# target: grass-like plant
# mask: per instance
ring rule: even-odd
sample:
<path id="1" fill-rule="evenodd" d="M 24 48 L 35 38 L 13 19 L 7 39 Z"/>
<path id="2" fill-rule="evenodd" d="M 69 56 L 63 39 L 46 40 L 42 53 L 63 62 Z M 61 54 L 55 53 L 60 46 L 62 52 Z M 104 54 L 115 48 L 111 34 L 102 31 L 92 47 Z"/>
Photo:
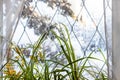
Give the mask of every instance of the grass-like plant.
<path id="1" fill-rule="evenodd" d="M 61 24 L 60 28 L 61 30 L 58 29 L 62 35 L 62 38 L 59 34 L 59 31 L 58 33 L 53 30 L 48 31 L 51 32 L 53 36 L 54 35 L 56 40 L 59 44 L 61 50 L 52 57 L 55 58 L 61 56 L 61 55 L 64 56 L 65 63 L 63 63 L 59 60 L 49 59 L 46 57 L 46 53 L 43 52 L 41 46 L 47 36 L 46 32 L 42 35 L 40 37 L 37 42 L 30 47 L 23 48 L 20 48 L 19 46 L 12 43 L 11 42 L 10 47 L 13 52 L 16 56 L 13 57 L 9 59 L 9 61 L 5 64 L 3 69 L 0 71 L 3 71 L 3 75 L 1 78 L 1 79 L 8 80 L 93 80 L 91 79 L 98 80 L 107 80 L 107 72 L 106 74 L 103 70 L 99 70 L 99 68 L 94 65 L 88 65 L 90 59 L 91 60 L 95 60 L 104 62 L 105 60 L 103 61 L 97 58 L 93 57 L 92 58 L 93 51 L 87 56 L 82 57 L 78 58 L 76 55 L 71 41 L 69 32 L 67 28 L 64 24 Z M 104 55 L 100 49 L 99 51 L 103 57 L 105 59 Z M 25 51 L 29 48 L 30 48 L 30 53 L 29 51 L 29 55 L 27 51 Z M 87 75 L 87 76 L 85 75 L 86 73 Z M 27 56 L 28 58 L 25 57 Z M 16 66 L 18 67 L 15 67 Z M 89 76 L 91 77 L 88 77 Z"/>
<path id="2" fill-rule="evenodd" d="M 58 36 L 56 32 L 54 31 L 51 32 L 55 35 L 55 36 L 59 42 L 60 46 L 62 50 L 61 52 L 65 57 L 67 61 L 67 64 L 63 65 L 58 71 L 58 69 L 54 71 L 54 73 L 58 73 L 58 76 L 62 72 L 66 72 L 66 75 L 63 76 L 63 74 L 60 80 L 64 79 L 68 77 L 68 79 L 73 80 L 87 80 L 85 79 L 90 80 L 86 77 L 85 77 L 83 73 L 86 72 L 87 72 L 89 76 L 94 77 L 92 78 L 97 79 L 95 75 L 97 74 L 97 71 L 90 71 L 94 68 L 97 68 L 94 66 L 87 66 L 87 64 L 89 60 L 89 59 L 98 60 L 100 61 L 100 59 L 90 56 L 94 53 L 92 52 L 87 56 L 81 58 L 77 58 L 76 54 L 75 56 L 75 51 L 74 51 L 70 37 L 69 32 L 67 28 L 64 24 L 60 24 L 63 26 L 60 26 L 64 29 L 62 30 L 61 30 L 63 35 L 61 39 L 61 36 Z M 103 76 L 105 80 L 106 79 L 106 75 L 102 73 L 99 73 L 99 71 L 98 71 L 99 75 L 103 78 Z M 104 55 L 100 49 L 100 52 L 105 59 Z M 81 63 L 81 65 L 78 64 Z M 66 31 L 63 31 L 64 30 Z"/>

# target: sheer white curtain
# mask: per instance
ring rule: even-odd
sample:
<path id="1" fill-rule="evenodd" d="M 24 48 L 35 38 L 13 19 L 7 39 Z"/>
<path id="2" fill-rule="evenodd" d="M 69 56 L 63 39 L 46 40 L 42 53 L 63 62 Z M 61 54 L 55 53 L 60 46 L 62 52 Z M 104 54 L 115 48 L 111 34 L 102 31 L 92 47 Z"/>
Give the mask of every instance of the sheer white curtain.
<path id="1" fill-rule="evenodd" d="M 20 14 L 20 11 L 23 9 L 21 9 L 23 6 L 24 0 L 4 0 L 4 17 L 5 15 L 4 20 L 4 25 L 5 33 L 5 37 L 8 41 L 9 40 L 12 32 L 12 29 L 14 25 Z"/>
<path id="2" fill-rule="evenodd" d="M 25 0 L 0 0 L 0 13 L 3 12 L 3 14 L 0 14 L 0 17 L 2 17 L 1 21 L 0 24 L 1 22 L 0 27 L 0 38 L 2 41 L 0 43 L 0 50 L 3 52 L 0 52 L 1 56 L 0 54 L 0 62 L 1 66 L 0 64 L 0 70 L 2 66 L 3 65 L 7 55 L 6 52 L 8 48 L 8 44 L 10 40 L 12 32 L 13 32 L 14 25 L 15 25 L 19 17 L 21 11 L 23 7 L 24 1 Z"/>
<path id="3" fill-rule="evenodd" d="M 2 3 L 3 5 L 3 0 L 0 0 L 0 64 L 2 61 L 2 39 L 3 27 L 3 8 Z M 1 70 L 0 72 L 0 76 L 2 76 Z M 1 67 L 3 65 L 0 65 L 0 69 Z"/>

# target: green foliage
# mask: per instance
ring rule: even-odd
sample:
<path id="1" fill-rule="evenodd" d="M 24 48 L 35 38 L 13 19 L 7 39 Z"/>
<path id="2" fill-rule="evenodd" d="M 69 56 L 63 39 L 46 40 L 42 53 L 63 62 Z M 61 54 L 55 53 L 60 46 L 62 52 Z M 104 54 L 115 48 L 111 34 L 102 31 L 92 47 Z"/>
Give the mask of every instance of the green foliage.
<path id="1" fill-rule="evenodd" d="M 4 73 L 3 77 L 1 77 L 5 80 L 89 80 L 89 79 L 85 74 L 85 73 L 93 79 L 96 80 L 107 80 L 107 74 L 103 71 L 100 72 L 97 66 L 93 65 L 87 65 L 89 62 L 89 60 L 103 61 L 97 58 L 93 57 L 92 56 L 93 52 L 92 52 L 87 56 L 81 57 L 83 58 L 78 58 L 75 54 L 74 48 L 73 48 L 69 33 L 68 29 L 67 28 L 64 24 L 61 24 L 62 29 L 61 32 L 63 35 L 62 37 L 57 33 L 53 30 L 50 31 L 55 37 L 58 42 L 61 49 L 61 51 L 55 55 L 54 56 L 54 57 L 58 57 L 62 55 L 66 58 L 65 59 L 66 63 L 61 63 L 59 60 L 47 59 L 44 52 L 40 51 L 42 49 L 41 46 L 45 39 L 46 39 L 47 35 L 45 32 L 38 40 L 30 49 L 31 49 L 31 52 L 28 59 L 26 59 L 26 53 L 23 52 L 25 49 L 23 49 L 16 45 L 12 43 L 11 44 L 10 46 L 11 48 L 17 56 L 17 58 L 15 57 L 11 58 L 4 66 L 4 69 L 1 70 L 5 71 L 5 69 L 7 73 Z M 100 49 L 99 50 L 104 59 L 103 63 L 105 60 L 105 59 L 104 55 Z M 17 69 L 14 68 L 15 64 L 17 67 Z M 9 72 L 12 70 L 14 72 Z M 25 48 L 27 49 L 28 48 L 30 47 Z M 95 76 L 98 75 L 98 77 Z M 53 65 L 54 63 L 54 67 Z"/>

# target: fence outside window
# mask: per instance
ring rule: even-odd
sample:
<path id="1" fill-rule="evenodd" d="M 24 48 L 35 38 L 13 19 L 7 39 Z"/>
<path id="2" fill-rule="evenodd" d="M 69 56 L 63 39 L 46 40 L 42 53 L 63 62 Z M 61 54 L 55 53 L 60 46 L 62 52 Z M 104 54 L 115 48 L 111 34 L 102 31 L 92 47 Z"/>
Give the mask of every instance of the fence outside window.
<path id="1" fill-rule="evenodd" d="M 52 26 L 59 26 L 61 23 L 67 26 L 68 29 L 70 34 L 71 40 L 77 56 L 81 57 L 89 55 L 89 53 L 93 51 L 95 57 L 99 58 L 101 57 L 99 52 L 99 48 L 104 54 L 107 61 L 107 66 L 105 65 L 106 63 L 95 64 L 100 67 L 99 72 L 103 71 L 101 70 L 106 70 L 108 77 L 112 77 L 111 69 L 111 65 L 112 65 L 111 61 L 112 53 L 111 55 L 112 45 L 112 35 L 111 37 L 112 31 L 112 22 L 111 18 L 112 14 L 112 0 L 92 0 L 94 1 L 88 0 L 73 0 L 75 1 L 69 0 L 71 1 L 63 0 L 21 0 L 15 1 L 17 0 L 11 0 L 9 1 L 5 0 L 3 6 L 3 11 L 4 15 L 3 19 L 7 22 L 3 22 L 4 27 L 3 30 L 3 42 L 4 44 L 3 51 L 5 48 L 7 53 L 8 49 L 8 43 L 11 41 L 22 47 L 23 47 L 27 44 L 33 44 L 43 32 L 47 31 Z M 49 33 L 49 38 L 44 45 L 46 50 L 49 49 L 50 48 L 48 56 L 49 57 L 53 56 L 58 50 L 59 49 L 53 49 L 49 47 L 58 45 L 54 42 L 53 37 Z M 5 54 L 5 51 L 3 55 L 2 54 L 3 60 L 3 64 L 9 54 Z M 93 61 L 89 61 L 88 65 L 93 65 Z M 98 76 L 96 75 L 96 77 L 100 77 Z M 49 46 L 45 46 L 48 45 L 49 43 Z"/>

